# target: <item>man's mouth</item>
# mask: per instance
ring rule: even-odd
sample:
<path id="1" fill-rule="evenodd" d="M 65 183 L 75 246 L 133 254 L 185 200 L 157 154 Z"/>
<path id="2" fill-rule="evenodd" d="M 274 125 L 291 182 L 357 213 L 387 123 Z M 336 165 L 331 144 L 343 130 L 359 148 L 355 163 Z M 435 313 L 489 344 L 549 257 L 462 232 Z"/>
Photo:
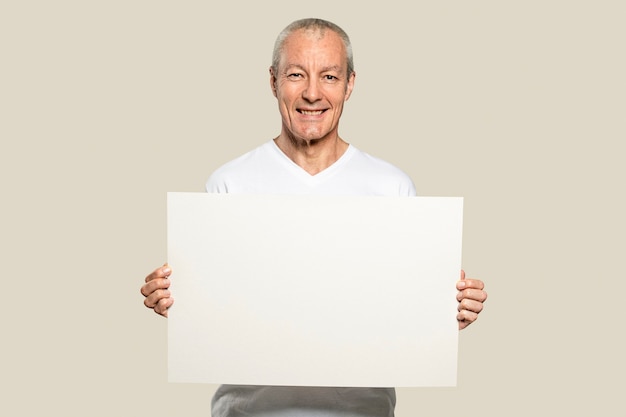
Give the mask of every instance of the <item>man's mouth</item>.
<path id="1" fill-rule="evenodd" d="M 298 112 L 304 115 L 313 116 L 320 115 L 326 110 L 311 110 L 297 109 Z"/>

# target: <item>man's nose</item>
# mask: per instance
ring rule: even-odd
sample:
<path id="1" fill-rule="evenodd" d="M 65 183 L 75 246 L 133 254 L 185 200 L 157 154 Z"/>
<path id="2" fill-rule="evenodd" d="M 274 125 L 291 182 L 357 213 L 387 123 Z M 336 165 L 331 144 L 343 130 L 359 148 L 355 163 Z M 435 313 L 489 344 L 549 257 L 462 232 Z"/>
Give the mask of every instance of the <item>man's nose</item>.
<path id="1" fill-rule="evenodd" d="M 309 78 L 305 89 L 303 92 L 303 98 L 311 102 L 318 100 L 320 97 L 320 89 L 319 80 L 313 78 Z"/>

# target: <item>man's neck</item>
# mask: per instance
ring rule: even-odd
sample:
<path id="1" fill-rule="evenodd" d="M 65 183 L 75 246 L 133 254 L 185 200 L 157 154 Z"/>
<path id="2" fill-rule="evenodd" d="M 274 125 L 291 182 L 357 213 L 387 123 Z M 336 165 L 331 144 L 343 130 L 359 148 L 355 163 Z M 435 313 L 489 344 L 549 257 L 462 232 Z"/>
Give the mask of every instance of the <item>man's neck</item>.
<path id="1" fill-rule="evenodd" d="M 284 154 L 290 158 L 295 163 L 311 175 L 315 175 L 329 167 L 337 161 L 345 152 L 348 148 L 349 144 L 337 136 L 314 141 L 303 141 L 290 138 L 282 134 L 273 140 Z"/>

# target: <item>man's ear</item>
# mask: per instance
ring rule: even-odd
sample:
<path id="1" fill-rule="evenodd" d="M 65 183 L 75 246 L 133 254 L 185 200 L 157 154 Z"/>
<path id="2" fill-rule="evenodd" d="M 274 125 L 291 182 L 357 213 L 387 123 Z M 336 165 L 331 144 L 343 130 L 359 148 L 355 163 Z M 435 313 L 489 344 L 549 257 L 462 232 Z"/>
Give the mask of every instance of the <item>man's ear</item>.
<path id="1" fill-rule="evenodd" d="M 277 85 L 276 87 L 277 79 L 276 75 L 274 72 L 273 66 L 269 68 L 270 78 L 270 85 L 272 92 L 275 97 L 277 97 L 277 90 L 276 92 Z"/>
<path id="2" fill-rule="evenodd" d="M 346 93 L 345 100 L 343 101 L 347 101 L 351 95 L 351 94 L 353 90 L 355 81 L 356 73 L 353 71 L 348 78 L 348 81 L 346 87 Z"/>

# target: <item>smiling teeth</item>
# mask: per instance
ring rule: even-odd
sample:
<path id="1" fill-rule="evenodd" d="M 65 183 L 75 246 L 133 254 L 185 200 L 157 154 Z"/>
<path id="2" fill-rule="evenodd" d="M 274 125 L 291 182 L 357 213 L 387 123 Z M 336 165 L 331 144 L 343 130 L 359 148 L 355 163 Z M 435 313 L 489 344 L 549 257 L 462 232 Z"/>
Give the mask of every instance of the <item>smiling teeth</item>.
<path id="1" fill-rule="evenodd" d="M 310 111 L 305 110 L 301 110 L 301 113 L 305 115 L 317 115 L 322 114 L 323 111 L 322 110 Z"/>

